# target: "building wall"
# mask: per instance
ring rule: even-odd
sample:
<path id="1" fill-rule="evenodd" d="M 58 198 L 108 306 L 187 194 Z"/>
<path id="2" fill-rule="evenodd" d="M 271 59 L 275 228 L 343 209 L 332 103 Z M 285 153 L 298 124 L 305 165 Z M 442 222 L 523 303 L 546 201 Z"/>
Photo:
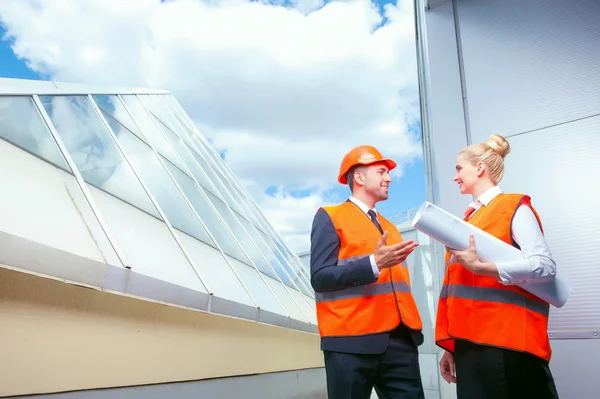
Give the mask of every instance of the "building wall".
<path id="1" fill-rule="evenodd" d="M 457 151 L 468 144 L 481 142 L 494 132 L 508 137 L 512 150 L 506 158 L 506 174 L 500 185 L 505 191 L 525 193 L 531 196 L 544 224 L 546 238 L 559 267 L 568 274 L 573 286 L 573 294 L 562 309 L 551 308 L 549 331 L 554 354 L 551 366 L 561 397 L 595 397 L 600 384 L 592 374 L 600 354 L 600 295 L 596 288 L 600 282 L 600 269 L 595 267 L 600 241 L 595 231 L 600 221 L 599 207 L 586 207 L 584 198 L 595 198 L 600 192 L 595 173 L 600 169 L 600 80 L 596 72 L 600 67 L 600 3 L 594 0 L 565 1 L 561 0 L 459 0 L 446 2 L 428 10 L 420 9 L 420 34 L 422 100 L 429 118 L 426 133 L 430 142 L 426 152 L 431 159 L 432 183 L 430 189 L 436 192 L 439 205 L 459 216 L 472 198 L 461 195 L 452 179 Z M 579 372 L 572 373 L 575 363 Z M 575 201 L 582 201 L 579 206 L 573 206 Z"/>
<path id="2" fill-rule="evenodd" d="M 296 370 L 320 368 L 324 366 L 318 335 L 260 323 L 104 292 L 2 267 L 0 269 L 0 324 L 3 333 L 0 342 L 0 396 L 31 394 L 188 381 Z M 228 387 L 223 387 L 225 398 Z"/>
<path id="3" fill-rule="evenodd" d="M 306 268 L 270 225 L 254 201 L 227 168 L 220 157 L 169 93 L 153 90 L 91 87 L 53 82 L 25 81 L 0 78 L 0 177 L 3 189 L 0 198 L 0 330 L 0 396 L 111 388 L 131 387 L 186 381 L 205 381 L 228 377 L 272 374 L 272 383 L 286 381 L 283 372 L 296 372 L 299 379 L 306 369 L 322 373 L 323 361 L 317 332 L 314 293 L 309 287 Z M 290 386 L 289 395 L 319 395 L 325 391 L 325 381 L 312 378 L 303 391 Z M 256 386 L 256 379 L 245 379 L 250 393 Z M 216 386 L 207 384 L 208 392 Z"/>
<path id="4" fill-rule="evenodd" d="M 0 199 L 0 234 L 21 238 L 36 246 L 42 246 L 83 258 L 84 262 L 109 265 L 121 275 L 127 270 L 151 280 L 232 302 L 242 306 L 267 311 L 296 323 L 316 325 L 313 294 L 306 279 L 307 273 L 301 262 L 274 231 L 260 210 L 239 184 L 216 152 L 197 130 L 189 118 L 168 93 L 108 88 L 99 93 L 88 86 L 0 79 L 0 172 L 5 188 Z M 65 264 L 49 266 L 43 263 L 38 264 L 49 276 L 57 276 L 57 267 L 62 269 L 61 276 L 77 280 L 89 279 L 92 270 L 75 270 L 79 277 L 65 276 Z M 24 265 L 13 253 L 10 265 L 32 270 L 32 263 Z M 7 257 L 11 248 L 2 248 L 0 255 Z M 96 277 L 96 286 L 104 286 Z"/>

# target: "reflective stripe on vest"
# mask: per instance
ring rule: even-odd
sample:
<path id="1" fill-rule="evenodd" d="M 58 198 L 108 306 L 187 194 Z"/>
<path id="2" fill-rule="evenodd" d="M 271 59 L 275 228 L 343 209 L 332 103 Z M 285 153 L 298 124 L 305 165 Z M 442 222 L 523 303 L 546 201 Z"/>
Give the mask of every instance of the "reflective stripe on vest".
<path id="1" fill-rule="evenodd" d="M 410 293 L 411 291 L 410 286 L 405 282 L 393 282 L 391 285 L 390 282 L 377 282 L 375 283 L 359 286 L 350 287 L 342 290 L 319 293 L 315 293 L 315 299 L 317 303 L 323 302 L 362 297 L 371 297 L 386 294 L 390 294 L 395 292 L 402 293 Z"/>
<path id="2" fill-rule="evenodd" d="M 518 292 L 503 289 L 455 284 L 447 284 L 442 287 L 441 291 L 440 298 L 455 297 L 453 298 L 468 299 L 505 304 L 516 305 L 537 313 L 545 317 L 549 316 L 549 304 L 528 298 Z"/>
<path id="3" fill-rule="evenodd" d="M 435 333 L 437 345 L 453 353 L 455 339 L 464 339 L 476 343 L 531 353 L 549 362 L 551 356 L 551 350 L 547 333 L 549 304 L 515 285 L 504 285 L 491 277 L 476 275 L 457 262 L 450 254 L 446 252 L 446 271 L 438 304 Z M 531 205 L 529 197 L 518 194 L 500 194 L 491 201 L 487 207 L 483 207 L 467 222 L 512 245 L 511 226 L 514 214 L 520 205 L 524 204 L 530 207 L 539 221 L 539 217 Z"/>
<path id="4" fill-rule="evenodd" d="M 334 291 L 320 292 L 315 294 L 318 325 L 321 336 L 351 336 L 371 334 L 392 330 L 402 322 L 410 328 L 417 330 L 422 330 L 422 323 L 410 287 L 409 269 L 403 263 L 381 271 L 376 282 L 368 284 L 357 285 Z M 349 201 L 336 206 L 324 207 L 321 211 L 327 212 L 339 236 L 340 244 L 337 267 L 344 267 L 349 263 L 373 255 L 381 234 L 371 220 L 357 205 Z M 395 226 L 379 215 L 380 223 L 383 229 L 388 231 L 387 245 L 391 245 L 402 241 L 402 237 Z"/>

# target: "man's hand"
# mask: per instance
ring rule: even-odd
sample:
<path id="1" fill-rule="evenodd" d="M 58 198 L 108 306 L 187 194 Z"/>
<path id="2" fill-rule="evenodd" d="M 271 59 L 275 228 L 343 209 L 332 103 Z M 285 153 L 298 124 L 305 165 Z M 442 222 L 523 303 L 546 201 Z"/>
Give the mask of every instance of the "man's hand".
<path id="1" fill-rule="evenodd" d="M 454 357 L 452 353 L 446 351 L 442 357 L 440 361 L 440 371 L 442 376 L 446 382 L 451 383 L 456 383 L 457 379 L 456 378 L 455 366 Z"/>
<path id="2" fill-rule="evenodd" d="M 419 244 L 411 240 L 405 241 L 389 246 L 385 245 L 388 234 L 386 230 L 377 244 L 374 254 L 374 259 L 377 266 L 380 270 L 394 266 L 405 261 L 408 256 Z"/>

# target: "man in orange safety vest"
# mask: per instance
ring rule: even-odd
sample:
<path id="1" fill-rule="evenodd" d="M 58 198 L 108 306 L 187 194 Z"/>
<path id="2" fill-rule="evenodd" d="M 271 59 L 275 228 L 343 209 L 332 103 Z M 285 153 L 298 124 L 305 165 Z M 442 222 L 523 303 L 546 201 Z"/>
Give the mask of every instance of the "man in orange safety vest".
<path id="1" fill-rule="evenodd" d="M 398 165 L 392 160 L 384 158 L 375 147 L 364 145 L 349 150 L 341 163 L 338 181 L 349 186 L 352 194 L 348 200 L 338 205 L 320 207 L 314 218 L 311 235 L 311 252 L 310 256 L 311 284 L 315 291 L 318 324 L 324 356 L 329 399 L 369 399 L 373 386 L 381 398 L 425 398 L 419 368 L 417 347 L 423 342 L 422 323 L 411 289 L 410 279 L 406 259 L 418 244 L 410 240 L 404 241 L 397 228 L 375 210 L 376 203 L 387 199 L 391 180 L 389 172 Z"/>

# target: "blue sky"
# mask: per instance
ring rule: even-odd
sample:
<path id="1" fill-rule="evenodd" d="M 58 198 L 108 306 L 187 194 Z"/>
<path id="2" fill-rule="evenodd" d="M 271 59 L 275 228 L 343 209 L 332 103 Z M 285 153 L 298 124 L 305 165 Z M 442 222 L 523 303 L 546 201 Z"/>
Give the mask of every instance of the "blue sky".
<path id="1" fill-rule="evenodd" d="M 394 180 L 390 187 L 390 199 L 377 205 L 379 210 L 383 215 L 389 217 L 420 205 L 425 199 L 425 184 L 424 165 L 422 159 L 418 158 L 412 164 L 405 166 L 403 176 Z M 17 59 L 12 51 L 10 41 L 2 40 L 0 44 L 0 77 L 31 79 L 40 79 L 45 80 L 51 78 L 48 76 L 41 76 L 28 68 L 25 60 Z M 335 175 L 330 178 L 333 188 L 329 191 L 342 201 L 349 195 L 348 187 L 337 184 Z M 301 191 L 292 191 L 293 197 L 303 197 L 313 194 L 315 190 L 305 190 Z M 420 137 L 420 126 L 417 122 L 411 127 L 412 133 Z M 4 27 L 0 25 L 0 37 L 4 37 L 5 31 Z M 267 189 L 267 193 L 272 194 L 275 190 L 274 186 Z M 381 0 L 378 4 L 383 7 L 385 3 L 395 3 Z M 379 147 L 381 152 L 386 156 L 386 147 Z M 127 68 L 126 64 L 122 64 L 120 68 Z M 171 90 L 169 86 L 160 88 Z M 372 144 L 366 139 L 364 144 Z M 95 81 L 86 81 L 92 85 Z"/>

